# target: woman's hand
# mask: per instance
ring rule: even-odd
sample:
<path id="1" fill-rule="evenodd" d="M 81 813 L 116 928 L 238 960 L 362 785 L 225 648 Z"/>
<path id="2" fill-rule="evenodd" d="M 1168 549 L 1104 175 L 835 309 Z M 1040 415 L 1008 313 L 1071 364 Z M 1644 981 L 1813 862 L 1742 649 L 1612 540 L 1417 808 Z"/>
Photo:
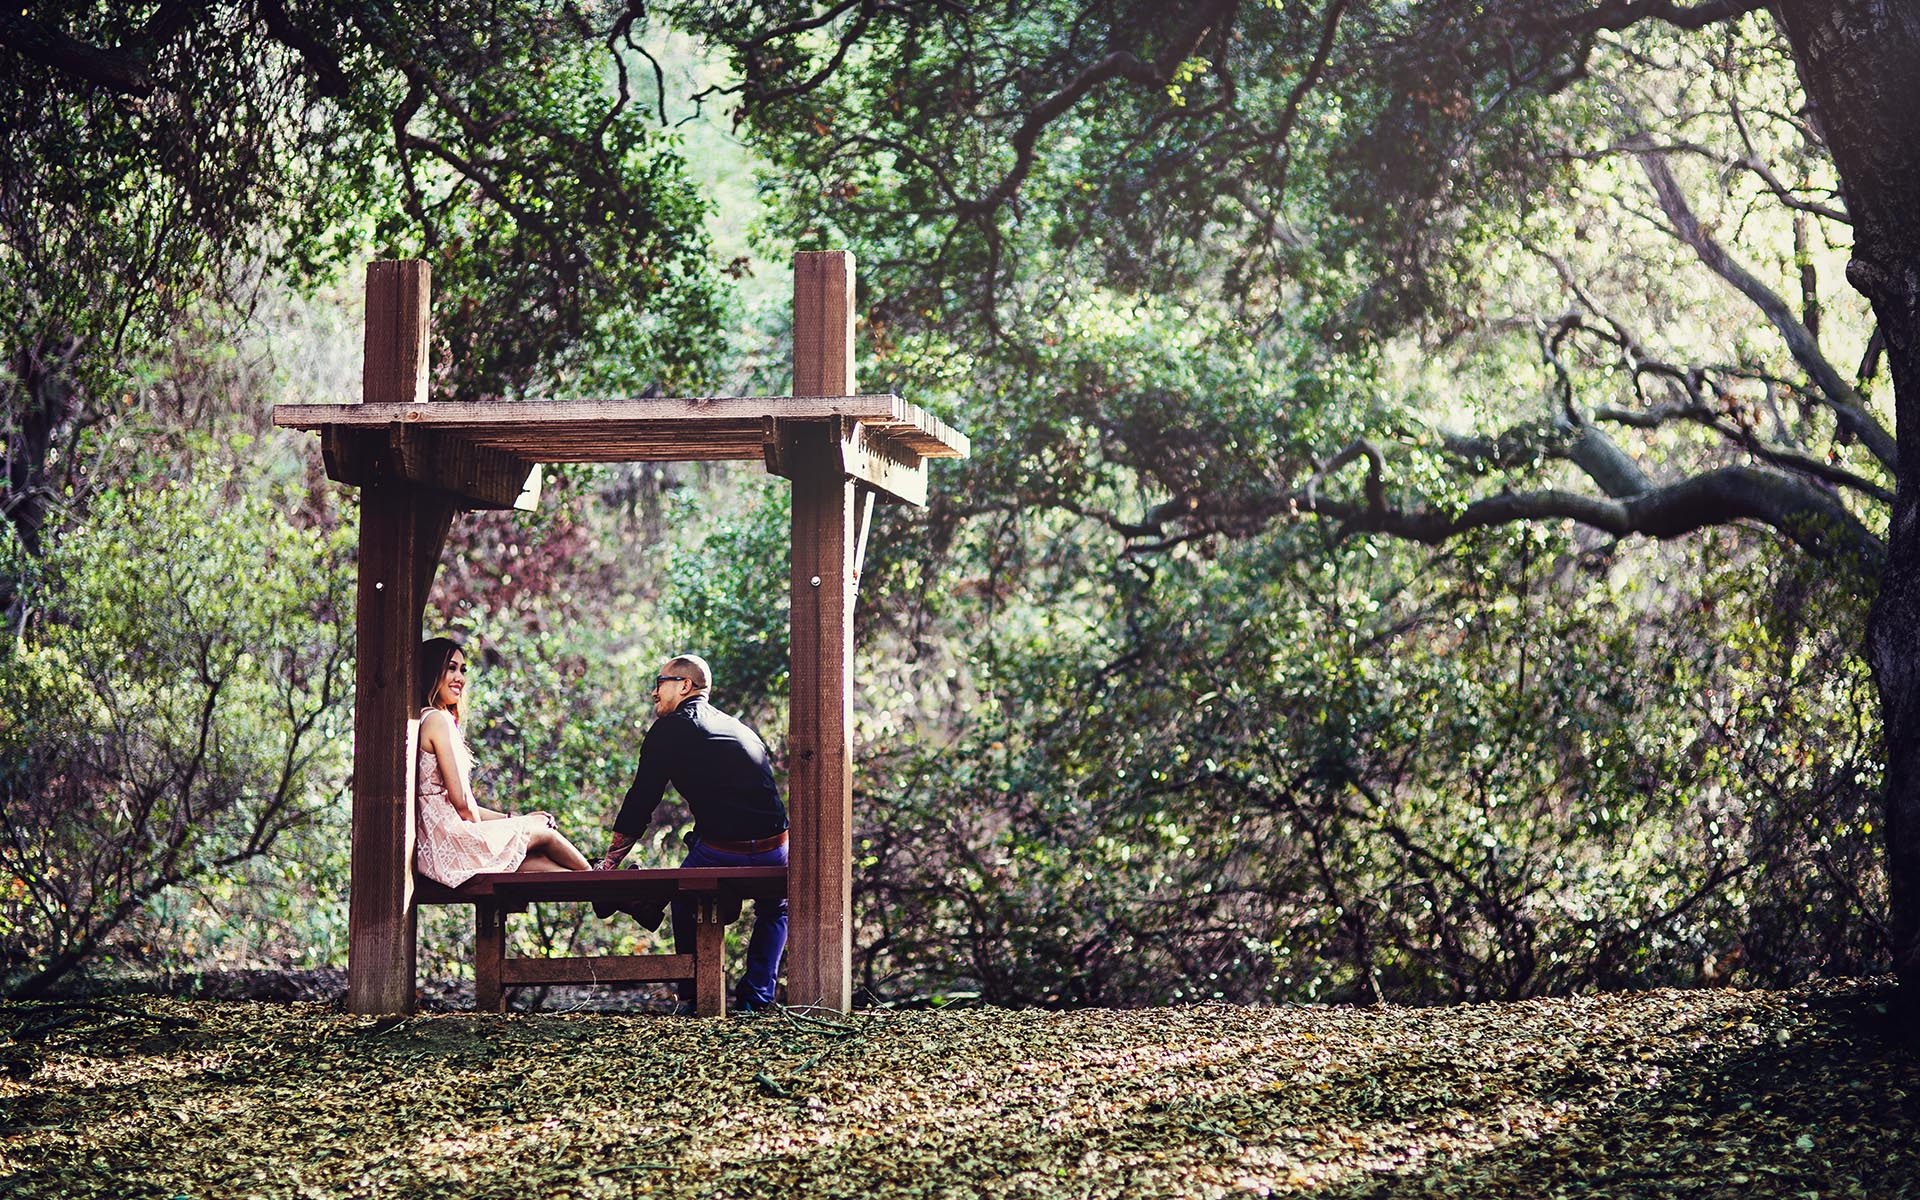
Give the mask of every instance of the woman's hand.
<path id="1" fill-rule="evenodd" d="M 547 827 L 551 829 L 557 828 L 555 819 L 550 813 L 543 811 L 536 811 L 526 815 L 542 819 Z"/>

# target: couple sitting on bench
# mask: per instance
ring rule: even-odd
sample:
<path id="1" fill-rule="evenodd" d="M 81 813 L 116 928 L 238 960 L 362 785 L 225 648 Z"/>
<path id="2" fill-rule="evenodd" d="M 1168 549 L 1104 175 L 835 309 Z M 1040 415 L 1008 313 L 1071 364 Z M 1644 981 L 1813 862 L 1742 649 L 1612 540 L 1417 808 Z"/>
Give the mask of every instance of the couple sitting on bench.
<path id="1" fill-rule="evenodd" d="M 651 693 L 658 718 L 643 738 L 635 776 L 615 821 L 611 846 L 597 864 L 590 864 L 544 811 L 517 816 L 479 806 L 470 788 L 471 758 L 460 729 L 465 710 L 467 661 L 460 644 L 446 637 L 423 641 L 418 657 L 424 697 L 419 736 L 417 865 L 423 875 L 454 889 L 481 872 L 616 870 L 647 826 L 669 783 L 688 802 L 695 824 L 683 867 L 786 866 L 788 817 L 776 787 L 766 746 L 750 728 L 708 703 L 712 672 L 703 658 L 685 654 L 669 660 L 656 678 Z M 750 1011 L 771 1004 L 787 931 L 787 902 L 755 900 L 755 920 L 742 979 L 735 995 L 736 1007 Z M 673 902 L 675 951 L 692 951 L 695 917 L 688 902 Z M 661 914 L 633 912 L 649 928 L 657 927 Z M 681 984 L 682 1001 L 692 1002 L 692 983 Z"/>

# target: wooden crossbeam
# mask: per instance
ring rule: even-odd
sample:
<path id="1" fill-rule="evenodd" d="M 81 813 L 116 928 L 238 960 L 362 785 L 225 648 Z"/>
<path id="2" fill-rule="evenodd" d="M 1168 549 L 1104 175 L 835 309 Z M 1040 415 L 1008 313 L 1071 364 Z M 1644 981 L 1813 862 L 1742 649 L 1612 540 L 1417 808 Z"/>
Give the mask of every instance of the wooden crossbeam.
<path id="1" fill-rule="evenodd" d="M 927 459 L 905 449 L 898 443 L 862 423 L 852 423 L 841 437 L 842 466 L 845 473 L 886 498 L 923 508 L 928 504 Z"/>
<path id="2" fill-rule="evenodd" d="M 596 957 L 507 957 L 502 961 L 502 986 L 521 986 L 537 984 L 595 984 L 617 982 L 692 980 L 695 976 L 694 955 L 688 954 L 613 955 Z"/>
<path id="3" fill-rule="evenodd" d="M 480 898 L 497 899 L 521 909 L 535 902 L 609 902 L 613 903 L 666 902 L 686 894 L 709 893 L 744 899 L 778 899 L 786 894 L 787 867 L 658 868 L 553 872 L 510 872 L 477 874 L 459 889 L 450 889 L 426 879 L 419 882 L 421 904 L 471 903 Z"/>
<path id="4" fill-rule="evenodd" d="M 452 432 L 429 426 L 392 422 L 384 427 L 328 426 L 321 429 L 323 461 L 330 479 L 353 486 L 367 486 L 384 482 L 402 482 L 448 494 L 466 509 L 532 509 L 537 503 L 540 487 L 535 465 L 503 449 L 476 444 Z"/>
<path id="5" fill-rule="evenodd" d="M 448 402 L 408 404 L 279 405 L 273 412 L 278 427 L 307 430 L 378 428 L 397 423 L 452 432 L 474 445 L 504 450 L 530 462 L 586 462 L 750 460 L 762 457 L 765 421 L 829 421 L 842 418 L 865 425 L 869 437 L 899 445 L 921 458 L 964 458 L 970 453 L 969 439 L 918 407 L 890 394 L 824 396 L 656 398 L 587 402 Z"/>
<path id="6" fill-rule="evenodd" d="M 927 502 L 927 460 L 869 425 L 840 416 L 829 423 L 766 419 L 762 455 L 769 472 L 791 479 L 790 457 L 784 448 L 803 436 L 802 430 L 815 430 L 803 435 L 812 440 L 838 441 L 840 466 L 844 475 L 885 499 L 924 508 Z"/>

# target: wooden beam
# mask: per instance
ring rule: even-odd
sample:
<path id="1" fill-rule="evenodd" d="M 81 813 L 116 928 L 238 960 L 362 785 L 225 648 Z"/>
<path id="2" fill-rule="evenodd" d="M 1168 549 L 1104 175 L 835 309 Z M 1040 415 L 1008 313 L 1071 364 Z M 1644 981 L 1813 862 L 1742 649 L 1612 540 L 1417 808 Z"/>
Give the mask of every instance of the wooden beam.
<path id="1" fill-rule="evenodd" d="M 521 492 L 510 505 L 515 511 L 530 512 L 537 511 L 543 493 L 544 475 L 544 466 L 536 463 L 532 465 L 524 480 Z"/>
<path id="2" fill-rule="evenodd" d="M 420 260 L 385 260 L 369 264 L 366 288 L 367 301 L 363 366 L 363 402 L 372 404 L 415 403 L 427 401 L 429 316 L 430 308 L 430 264 Z"/>
<path id="3" fill-rule="evenodd" d="M 717 897 L 702 897 L 694 901 L 695 933 L 694 970 L 695 1016 L 716 1017 L 725 1015 L 724 939 L 725 924 Z"/>
<path id="4" fill-rule="evenodd" d="M 504 965 L 506 940 L 504 907 L 498 902 L 489 900 L 475 904 L 475 1007 L 478 1012 L 504 1013 L 505 1009 L 504 983 L 505 979 Z"/>
<path id="5" fill-rule="evenodd" d="M 506 957 L 501 965 L 501 981 L 504 986 L 523 986 L 535 984 L 594 984 L 617 982 L 691 980 L 695 978 L 695 956 L 690 953 L 586 957 Z"/>
<path id="6" fill-rule="evenodd" d="M 895 442 L 923 458 L 967 457 L 970 440 L 923 410 L 891 394 L 822 396 L 661 398 L 578 402 L 514 401 L 368 405 L 278 405 L 272 414 L 276 427 L 310 430 L 384 427 L 395 422 L 439 428 L 477 444 L 506 450 L 532 462 L 751 459 L 761 457 L 767 422 L 849 419 L 869 426 L 868 434 Z"/>
<path id="7" fill-rule="evenodd" d="M 923 508 L 927 505 L 927 459 L 861 423 L 850 422 L 841 444 L 842 466 L 845 473 L 888 499 Z"/>
<path id="8" fill-rule="evenodd" d="M 854 330 L 855 266 L 852 254 L 846 251 L 802 252 L 795 257 L 794 283 L 792 396 L 798 397 L 848 396 L 854 393 Z"/>
<path id="9" fill-rule="evenodd" d="M 842 432 L 836 420 L 784 424 L 778 459 L 792 480 L 789 795 L 793 835 L 790 841 L 788 1001 L 846 1011 L 851 1005 L 851 741 L 853 568 L 855 533 L 854 485 L 845 472 Z M 853 390 L 853 261 L 844 251 L 796 256 L 794 309 L 794 388 L 846 394 Z"/>
<path id="10" fill-rule="evenodd" d="M 329 478 L 342 483 L 362 487 L 384 482 L 401 482 L 446 494 L 463 509 L 530 509 L 537 504 L 540 488 L 536 466 L 506 451 L 472 443 L 456 433 L 433 427 L 393 422 L 384 427 L 329 426 L 322 429 L 322 456 Z"/>
<path id="11" fill-rule="evenodd" d="M 403 425 L 389 429 L 399 477 L 417 485 L 443 491 L 459 498 L 467 508 L 514 509 L 525 491 L 535 466 L 503 450 L 476 445 L 449 432 Z"/>
<path id="12" fill-rule="evenodd" d="M 876 494 L 872 489 L 865 487 L 855 487 L 856 517 L 855 549 L 851 574 L 856 592 L 864 570 L 864 564 L 872 523 Z"/>

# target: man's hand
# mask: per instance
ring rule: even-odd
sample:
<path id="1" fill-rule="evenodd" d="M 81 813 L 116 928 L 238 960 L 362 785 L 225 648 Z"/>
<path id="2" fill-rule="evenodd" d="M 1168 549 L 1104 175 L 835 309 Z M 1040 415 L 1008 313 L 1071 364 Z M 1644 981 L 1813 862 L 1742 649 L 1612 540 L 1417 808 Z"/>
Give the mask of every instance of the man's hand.
<path id="1" fill-rule="evenodd" d="M 614 870 L 618 869 L 633 847 L 634 841 L 626 835 L 616 832 L 608 849 L 596 865 L 597 870 Z"/>

